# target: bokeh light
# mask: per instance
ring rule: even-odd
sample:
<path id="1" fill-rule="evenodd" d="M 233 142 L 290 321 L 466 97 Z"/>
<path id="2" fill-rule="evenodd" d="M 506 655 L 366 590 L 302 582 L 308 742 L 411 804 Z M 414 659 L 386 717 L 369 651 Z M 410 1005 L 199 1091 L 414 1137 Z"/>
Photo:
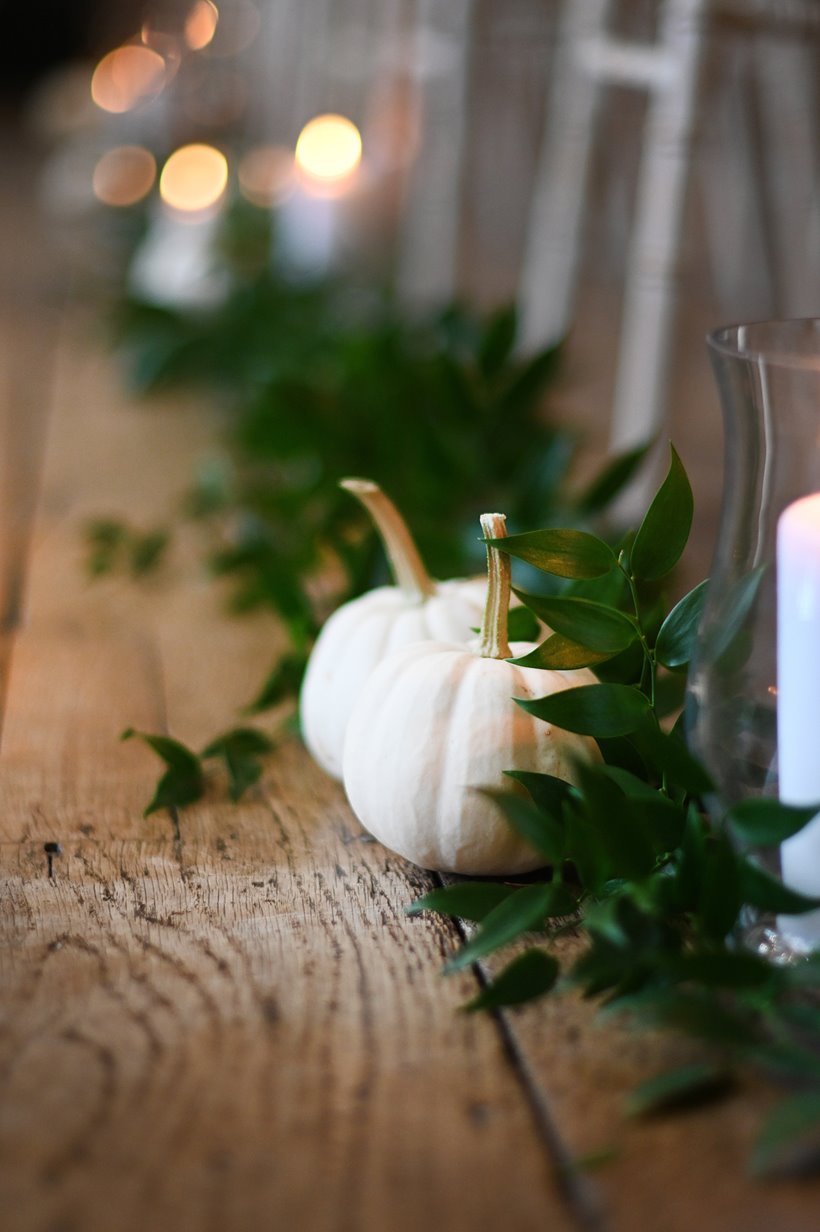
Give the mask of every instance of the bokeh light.
<path id="1" fill-rule="evenodd" d="M 228 177 L 228 165 L 225 156 L 214 147 L 202 144 L 191 144 L 178 149 L 166 161 L 160 177 L 160 193 L 163 200 L 174 209 L 187 213 L 203 211 L 217 203 L 225 190 Z"/>
<path id="2" fill-rule="evenodd" d="M 93 191 L 98 200 L 109 206 L 124 207 L 132 205 L 144 198 L 151 191 L 156 175 L 156 162 L 149 150 L 139 146 L 119 146 L 104 153 L 96 164 L 93 175 Z"/>
<path id="3" fill-rule="evenodd" d="M 231 0 L 230 4 L 225 4 L 219 14 L 219 19 L 212 38 L 207 47 L 207 54 L 218 56 L 232 56 L 239 55 L 251 45 L 260 31 L 262 20 L 260 11 L 251 0 Z"/>
<path id="4" fill-rule="evenodd" d="M 127 112 L 140 103 L 156 96 L 163 87 L 166 76 L 166 65 L 163 57 L 150 48 L 136 44 L 128 44 L 114 50 L 103 57 L 96 67 L 91 81 L 91 92 L 93 100 L 101 109 L 113 113 Z"/>
<path id="5" fill-rule="evenodd" d="M 282 146 L 261 146 L 250 150 L 241 159 L 238 169 L 238 179 L 241 193 L 249 202 L 264 208 L 271 207 L 282 202 L 292 194 L 295 186 L 295 173 L 293 152 Z"/>
<path id="6" fill-rule="evenodd" d="M 314 117 L 302 130 L 295 146 L 295 158 L 300 170 L 314 182 L 330 187 L 350 177 L 358 167 L 362 154 L 362 143 L 359 131 L 351 121 L 340 115 L 327 114 Z"/>
<path id="7" fill-rule="evenodd" d="M 219 19 L 219 12 L 215 4 L 208 0 L 195 0 L 194 4 L 189 11 L 185 21 L 184 30 L 185 41 L 190 49 L 196 51 L 201 50 L 209 45 L 213 40 Z"/>

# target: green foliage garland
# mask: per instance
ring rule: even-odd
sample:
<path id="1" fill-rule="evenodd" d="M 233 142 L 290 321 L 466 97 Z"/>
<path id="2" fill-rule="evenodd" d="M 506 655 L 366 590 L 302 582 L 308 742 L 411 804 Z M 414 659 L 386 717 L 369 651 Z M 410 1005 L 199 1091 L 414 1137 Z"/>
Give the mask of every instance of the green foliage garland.
<path id="1" fill-rule="evenodd" d="M 700 802 L 710 778 L 683 743 L 680 721 L 668 732 L 659 722 L 659 678 L 667 671 L 685 676 L 706 584 L 696 587 L 661 621 L 642 593 L 675 566 L 686 544 L 692 519 L 692 497 L 687 477 L 673 449 L 669 472 L 636 533 L 616 552 L 592 536 L 550 529 L 498 541 L 512 554 L 570 581 L 560 597 L 542 600 L 518 594 L 556 630 L 526 661 L 535 666 L 618 666 L 611 680 L 520 703 L 543 720 L 598 739 L 604 764 L 580 767 L 577 788 L 545 774 L 511 772 L 527 790 L 529 798 L 497 797 L 510 823 L 543 855 L 551 880 L 522 886 L 460 881 L 433 891 L 408 909 L 443 912 L 476 923 L 470 940 L 448 961 L 447 971 L 459 970 L 513 943 L 531 940 L 466 1009 L 498 1009 L 571 988 L 600 1003 L 603 1013 L 624 1015 L 640 1026 L 674 1029 L 700 1041 L 706 1059 L 654 1076 L 631 1094 L 627 1110 L 639 1115 L 729 1093 L 742 1066 L 754 1065 L 790 1089 L 763 1126 L 751 1160 L 752 1171 L 763 1175 L 820 1162 L 820 1009 L 805 996 L 820 985 L 820 955 L 792 965 L 777 966 L 734 942 L 733 932 L 745 911 L 803 913 L 820 905 L 773 879 L 744 851 L 752 846 L 779 844 L 806 824 L 819 810 L 785 806 L 772 799 L 746 800 L 713 822 Z M 580 933 L 585 947 L 565 970 L 549 942 L 569 928 Z"/>

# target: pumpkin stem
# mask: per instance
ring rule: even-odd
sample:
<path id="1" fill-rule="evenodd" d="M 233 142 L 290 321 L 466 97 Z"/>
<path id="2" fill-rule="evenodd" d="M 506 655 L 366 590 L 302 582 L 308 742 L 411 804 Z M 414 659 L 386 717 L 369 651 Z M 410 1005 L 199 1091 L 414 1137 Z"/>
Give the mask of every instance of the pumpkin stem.
<path id="1" fill-rule="evenodd" d="M 394 579 L 399 588 L 410 598 L 424 599 L 435 594 L 435 584 L 428 574 L 411 534 L 403 518 L 394 504 L 375 482 L 357 478 L 347 478 L 340 481 L 340 486 L 352 494 L 363 504 L 373 521 L 382 541 Z"/>
<path id="2" fill-rule="evenodd" d="M 511 586 L 510 555 L 487 543 L 488 587 L 485 609 L 482 622 L 479 647 L 479 654 L 483 657 L 498 659 L 510 658 L 512 653 L 508 642 L 508 615 Z M 480 522 L 485 539 L 496 539 L 506 537 L 506 516 L 498 513 L 481 514 Z"/>

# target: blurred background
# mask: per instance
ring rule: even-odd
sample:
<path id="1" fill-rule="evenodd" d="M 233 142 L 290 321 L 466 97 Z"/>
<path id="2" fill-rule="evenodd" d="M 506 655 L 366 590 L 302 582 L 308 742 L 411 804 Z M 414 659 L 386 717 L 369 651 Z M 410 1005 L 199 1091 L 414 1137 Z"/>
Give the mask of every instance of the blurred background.
<path id="1" fill-rule="evenodd" d="M 128 298 L 174 312 L 200 314 L 225 303 L 238 276 L 266 270 L 299 289 L 341 279 L 363 296 L 375 287 L 408 316 L 459 302 L 479 314 L 517 304 L 516 353 L 525 356 L 563 341 L 563 363 L 549 390 L 549 415 L 585 442 L 575 464 L 580 477 L 591 474 L 611 449 L 674 438 L 690 472 L 697 499 L 695 574 L 708 564 L 720 494 L 721 428 L 703 343 L 705 331 L 731 321 L 818 314 L 820 305 L 820 7 L 815 0 L 322 0 L 159 0 L 155 3 L 31 0 L 3 5 L 0 275 L 4 316 L 57 316 L 67 301 L 108 305 Z"/>

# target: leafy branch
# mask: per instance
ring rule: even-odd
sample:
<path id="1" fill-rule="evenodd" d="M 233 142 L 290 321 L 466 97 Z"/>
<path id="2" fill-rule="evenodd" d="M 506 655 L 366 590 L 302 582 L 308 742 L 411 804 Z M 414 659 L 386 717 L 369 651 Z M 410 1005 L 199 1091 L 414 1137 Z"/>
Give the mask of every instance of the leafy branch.
<path id="1" fill-rule="evenodd" d="M 160 757 L 166 768 L 158 783 L 153 797 L 144 810 L 145 817 L 161 809 L 177 809 L 196 802 L 206 794 L 207 780 L 204 762 L 212 760 L 221 763 L 227 775 L 230 800 L 236 802 L 261 776 L 263 767 L 260 759 L 274 748 L 273 740 L 255 728 L 244 727 L 231 729 L 207 744 L 200 753 L 196 753 L 183 743 L 168 736 L 146 733 L 128 727 L 123 733 L 121 739 L 139 738 Z"/>
<path id="2" fill-rule="evenodd" d="M 516 350 L 517 320 L 511 307 L 481 318 L 459 307 L 408 318 L 385 296 L 333 285 L 298 287 L 265 272 L 248 275 L 235 269 L 233 289 L 224 304 L 208 312 L 176 311 L 130 300 L 120 306 L 117 340 L 133 386 L 145 394 L 172 386 L 199 387 L 224 406 L 226 430 L 220 455 L 204 464 L 186 501 L 186 511 L 204 527 L 210 569 L 234 582 L 234 608 L 273 607 L 290 633 L 293 653 L 303 659 L 325 615 L 334 607 L 388 578 L 369 520 L 338 491 L 337 478 L 344 473 L 373 475 L 403 510 L 434 577 L 466 574 L 480 564 L 482 550 L 472 531 L 482 505 L 502 508 L 521 526 L 543 519 L 574 524 L 596 517 L 623 487 L 644 459 L 644 448 L 614 458 L 581 492 L 570 492 L 567 475 L 578 444 L 575 435 L 551 425 L 544 413 L 544 398 L 561 359 L 556 347 L 522 358 Z"/>
<path id="3" fill-rule="evenodd" d="M 85 528 L 85 537 L 88 550 L 87 567 L 91 576 L 98 577 L 120 570 L 125 570 L 134 578 L 142 577 L 156 570 L 162 562 L 172 535 L 166 527 L 161 526 L 145 530 L 137 530 L 120 518 L 93 519 Z"/>
<path id="4" fill-rule="evenodd" d="M 547 882 L 522 886 L 459 882 L 422 897 L 409 911 L 435 910 L 475 922 L 471 939 L 449 960 L 446 970 L 460 969 L 533 934 L 542 940 L 518 953 L 466 1009 L 507 1007 L 574 988 L 600 1004 L 602 1014 L 623 1016 L 640 1027 L 660 1027 L 685 1033 L 703 1046 L 703 1059 L 647 1080 L 629 1098 L 626 1109 L 636 1115 L 730 1094 L 737 1074 L 750 1065 L 791 1088 L 762 1128 L 750 1162 L 754 1173 L 770 1174 L 798 1164 L 820 1163 L 820 1008 L 805 995 L 820 988 L 820 956 L 780 967 L 734 942 L 739 920 L 749 911 L 800 914 L 820 907 L 820 900 L 801 895 L 767 873 L 747 854 L 749 847 L 777 845 L 801 829 L 818 811 L 759 797 L 734 805 L 715 823 L 700 804 L 711 785 L 708 774 L 686 747 L 679 722 L 665 731 L 658 704 L 663 676 L 685 677 L 706 588 L 703 582 L 662 616 L 650 588 L 674 568 L 685 548 L 692 520 L 692 493 L 683 467 L 673 449 L 669 471 L 637 531 L 616 550 L 591 534 L 551 529 L 508 537 L 502 547 L 534 567 L 565 580 L 563 592 L 547 599 L 517 591 L 523 602 L 555 631 L 520 663 L 545 668 L 590 666 L 607 679 L 519 704 L 545 721 L 598 740 L 601 763 L 577 766 L 577 786 L 541 773 L 509 771 L 527 793 L 517 798 L 498 792 L 497 800 L 511 825 L 541 854 L 551 874 Z M 581 934 L 585 948 L 568 966 L 551 943 L 569 927 Z"/>

